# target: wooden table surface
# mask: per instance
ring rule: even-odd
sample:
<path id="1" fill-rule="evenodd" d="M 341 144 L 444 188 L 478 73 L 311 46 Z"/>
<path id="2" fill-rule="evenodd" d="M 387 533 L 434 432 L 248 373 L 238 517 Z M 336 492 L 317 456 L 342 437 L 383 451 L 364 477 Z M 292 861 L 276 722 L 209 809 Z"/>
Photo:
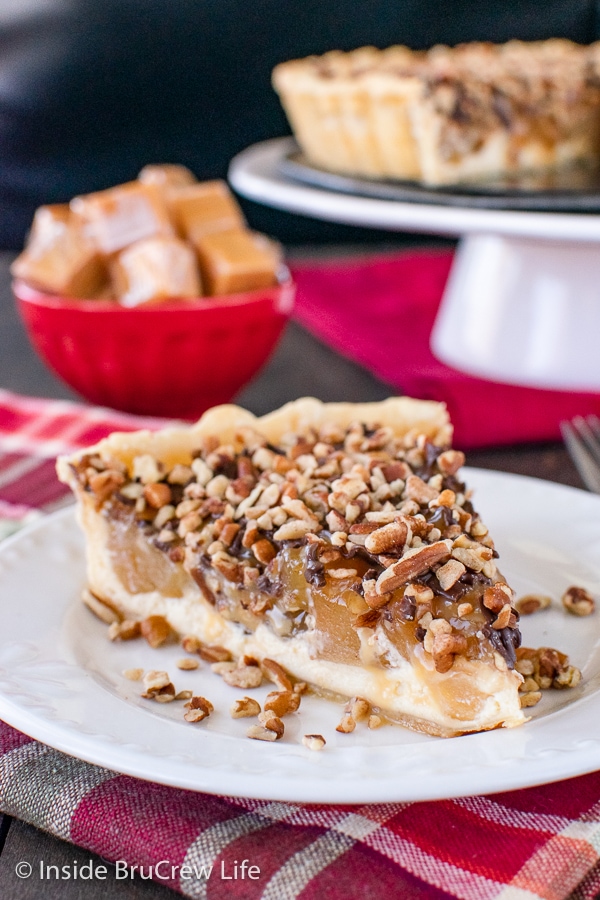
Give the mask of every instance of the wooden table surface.
<path id="1" fill-rule="evenodd" d="M 257 414 L 262 414 L 300 396 L 311 395 L 326 401 L 378 401 L 395 392 L 359 367 L 330 350 L 297 325 L 290 324 L 274 356 L 266 368 L 235 400 Z M 7 900 L 96 900 L 107 895 L 118 900 L 172 898 L 173 892 L 155 883 L 143 881 L 83 882 L 64 881 L 44 882 L 43 893 L 36 877 L 20 881 L 14 871 L 19 861 L 31 862 L 35 870 L 41 861 L 48 865 L 82 864 L 97 857 L 7 816 L 0 817 L 0 898 Z M 10 254 L 0 254 L 0 388 L 31 395 L 56 398 L 76 399 L 75 395 L 49 372 L 31 349 L 13 305 L 8 267 L 11 258 Z M 581 487 L 581 482 L 564 448 L 559 443 L 508 447 L 468 453 L 469 465 L 532 476 Z"/>

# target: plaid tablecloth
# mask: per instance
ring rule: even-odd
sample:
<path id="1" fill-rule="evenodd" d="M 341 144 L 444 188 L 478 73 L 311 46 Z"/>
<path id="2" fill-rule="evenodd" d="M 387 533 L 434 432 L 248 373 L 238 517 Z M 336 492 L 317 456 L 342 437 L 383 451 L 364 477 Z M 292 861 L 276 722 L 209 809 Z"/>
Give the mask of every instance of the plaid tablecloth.
<path id="1" fill-rule="evenodd" d="M 258 900 L 322 900 L 359 900 L 444 898 L 522 900 L 588 900 L 600 896 L 600 772 L 543 787 L 495 795 L 437 802 L 351 806 L 305 805 L 210 796 L 143 782 L 73 759 L 0 723 L 0 810 L 118 863 L 113 874 L 141 865 L 143 874 L 192 898 Z M 7 534 L 22 522 L 57 508 L 68 499 L 54 475 L 53 460 L 57 453 L 91 443 L 112 430 L 130 430 L 164 424 L 70 403 L 21 398 L 0 390 L 0 533 Z"/>

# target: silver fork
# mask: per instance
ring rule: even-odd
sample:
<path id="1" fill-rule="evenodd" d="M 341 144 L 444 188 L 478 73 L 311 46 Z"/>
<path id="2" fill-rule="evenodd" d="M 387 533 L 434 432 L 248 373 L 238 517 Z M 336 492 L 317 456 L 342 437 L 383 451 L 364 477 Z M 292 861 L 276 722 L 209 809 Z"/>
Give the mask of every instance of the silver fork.
<path id="1" fill-rule="evenodd" d="M 600 419 L 595 414 L 586 417 L 578 416 L 571 421 L 562 421 L 560 426 L 563 439 L 570 456 L 587 488 L 594 493 L 600 493 Z"/>

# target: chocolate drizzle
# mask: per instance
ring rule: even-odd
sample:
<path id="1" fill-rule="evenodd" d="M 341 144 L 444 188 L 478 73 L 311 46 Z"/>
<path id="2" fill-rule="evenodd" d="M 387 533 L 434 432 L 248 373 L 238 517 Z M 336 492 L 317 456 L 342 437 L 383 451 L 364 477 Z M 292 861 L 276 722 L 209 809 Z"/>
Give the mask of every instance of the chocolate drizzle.
<path id="1" fill-rule="evenodd" d="M 435 595 L 439 596 L 451 601 L 456 601 L 466 594 L 470 592 L 478 585 L 491 585 L 493 581 L 480 573 L 466 572 L 461 577 L 451 588 L 445 589 L 442 588 L 434 572 L 429 572 L 417 580 L 432 589 Z"/>
<path id="2" fill-rule="evenodd" d="M 284 587 L 280 579 L 271 572 L 270 572 L 268 566 L 261 576 L 257 579 L 256 584 L 258 590 L 272 597 L 276 598 L 282 596 L 284 591 Z"/>
<path id="3" fill-rule="evenodd" d="M 424 449 L 424 463 L 420 466 L 414 469 L 415 474 L 426 481 L 435 473 L 437 457 L 448 448 L 443 446 L 438 446 L 426 441 Z"/>
<path id="4" fill-rule="evenodd" d="M 455 524 L 455 521 L 453 517 L 451 508 L 444 506 L 439 506 L 427 514 L 427 522 L 431 525 L 442 526 L 441 530 L 449 527 Z"/>
<path id="5" fill-rule="evenodd" d="M 215 596 L 206 583 L 202 570 L 199 566 L 191 570 L 191 575 L 198 586 L 205 600 L 212 605 L 216 605 L 216 600 Z"/>
<path id="6" fill-rule="evenodd" d="M 415 621 L 416 605 L 414 598 L 404 595 L 398 606 L 398 613 L 401 620 L 405 622 L 410 621 Z"/>
<path id="7" fill-rule="evenodd" d="M 521 645 L 521 635 L 518 628 L 512 628 L 494 629 L 490 623 L 486 623 L 482 628 L 482 632 L 496 650 L 502 655 L 510 669 L 514 669 L 516 661 L 516 649 Z"/>
<path id="8" fill-rule="evenodd" d="M 303 572 L 305 580 L 309 583 L 317 587 L 324 587 L 326 583 L 325 571 L 323 563 L 320 560 L 318 555 L 319 551 L 319 546 L 316 542 L 308 545 L 305 551 L 305 564 Z"/>

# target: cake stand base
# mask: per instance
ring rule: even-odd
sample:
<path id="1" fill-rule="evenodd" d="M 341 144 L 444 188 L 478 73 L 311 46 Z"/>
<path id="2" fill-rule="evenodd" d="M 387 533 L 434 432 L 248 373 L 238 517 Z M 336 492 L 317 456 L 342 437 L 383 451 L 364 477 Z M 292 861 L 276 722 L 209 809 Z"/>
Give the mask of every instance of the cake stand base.
<path id="1" fill-rule="evenodd" d="M 432 335 L 432 350 L 439 359 L 455 368 L 493 381 L 563 390 L 600 391 L 600 245 L 490 234 L 469 234 L 461 240 Z"/>

